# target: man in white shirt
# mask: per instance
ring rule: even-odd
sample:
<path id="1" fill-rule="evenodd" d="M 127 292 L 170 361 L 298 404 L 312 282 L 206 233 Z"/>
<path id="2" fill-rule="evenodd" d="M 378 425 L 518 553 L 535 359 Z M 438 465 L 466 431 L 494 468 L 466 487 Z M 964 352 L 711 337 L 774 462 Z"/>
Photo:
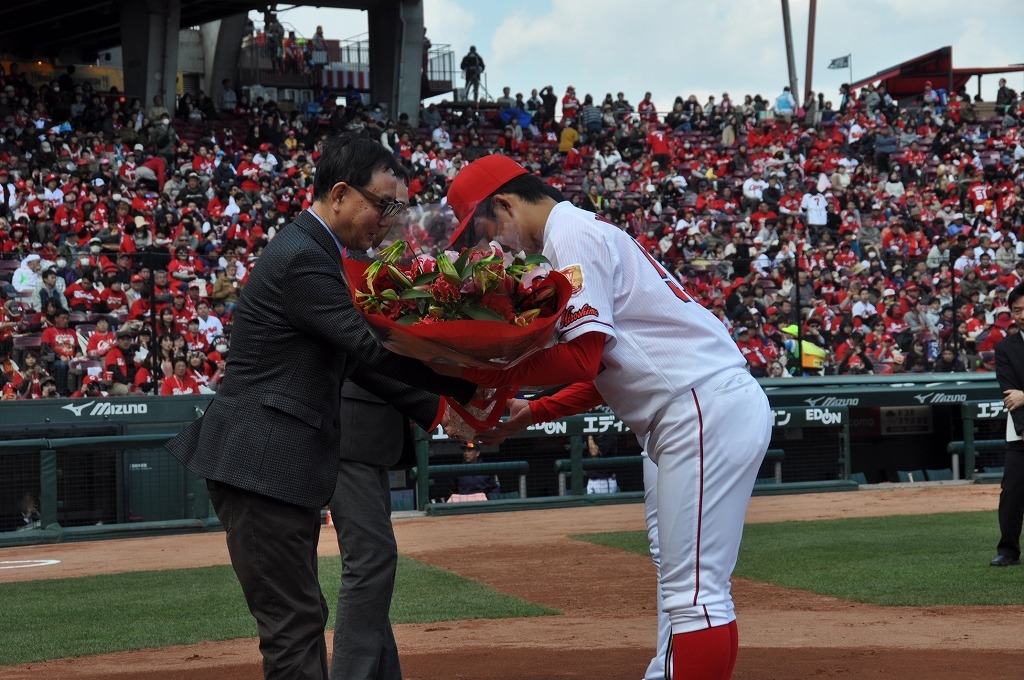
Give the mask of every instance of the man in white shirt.
<path id="1" fill-rule="evenodd" d="M 199 332 L 205 336 L 209 344 L 213 345 L 213 340 L 218 336 L 223 335 L 224 331 L 222 322 L 215 316 L 210 315 L 210 304 L 204 300 L 198 303 L 196 307 L 197 318 L 199 322 Z"/>
<path id="2" fill-rule="evenodd" d="M 762 199 L 762 191 L 769 185 L 763 178 L 751 176 L 746 179 L 743 184 L 743 198 L 744 208 L 750 210 L 756 209 Z"/>
<path id="3" fill-rule="evenodd" d="M 450 150 L 453 146 L 447 126 L 446 122 L 442 120 L 437 128 L 434 129 L 432 133 L 432 140 L 437 148 L 440 149 Z"/>

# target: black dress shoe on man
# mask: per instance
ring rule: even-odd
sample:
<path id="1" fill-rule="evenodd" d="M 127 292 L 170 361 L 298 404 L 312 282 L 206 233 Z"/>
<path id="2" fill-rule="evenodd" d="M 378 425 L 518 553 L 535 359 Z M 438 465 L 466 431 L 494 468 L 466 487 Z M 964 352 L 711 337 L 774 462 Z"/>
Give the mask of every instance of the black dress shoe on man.
<path id="1" fill-rule="evenodd" d="M 1022 561 L 1018 558 L 1011 558 L 1010 556 L 999 554 L 990 562 L 990 566 L 997 567 L 1020 566 Z"/>

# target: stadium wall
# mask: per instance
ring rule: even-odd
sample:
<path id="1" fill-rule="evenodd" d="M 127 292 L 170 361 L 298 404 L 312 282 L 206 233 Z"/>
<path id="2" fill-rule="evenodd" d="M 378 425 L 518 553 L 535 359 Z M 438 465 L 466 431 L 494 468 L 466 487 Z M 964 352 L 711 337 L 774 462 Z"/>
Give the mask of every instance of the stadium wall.
<path id="1" fill-rule="evenodd" d="M 160 445 L 205 411 L 211 396 L 183 397 L 68 399 L 0 402 L 0 546 L 174 531 L 200 531 L 219 527 L 209 505 L 203 481 L 183 469 Z M 857 488 L 848 482 L 877 483 L 939 479 L 964 480 L 1000 469 L 999 452 L 990 446 L 976 457 L 973 441 L 997 441 L 1006 418 L 993 374 L 921 375 L 775 379 L 762 381 L 774 410 L 775 422 L 770 456 L 761 470 L 755 494 Z M 498 466 L 502 492 L 497 502 L 464 504 L 460 512 L 556 505 L 640 500 L 642 481 L 637 440 L 611 412 L 595 412 L 533 427 L 499 447 L 484 448 L 483 458 L 490 463 L 528 463 L 528 472 L 519 465 Z M 439 467 L 461 463 L 460 446 L 439 431 L 419 433 L 415 480 L 410 467 L 394 469 L 391 477 L 396 509 L 418 509 L 439 513 L 456 511 L 445 507 L 452 483 Z M 609 431 L 616 435 L 615 460 L 607 463 L 622 492 L 605 498 L 585 497 L 587 471 L 597 464 L 584 462 L 584 436 Z M 39 522 L 26 531 L 19 504 L 26 494 L 37 502 Z"/>

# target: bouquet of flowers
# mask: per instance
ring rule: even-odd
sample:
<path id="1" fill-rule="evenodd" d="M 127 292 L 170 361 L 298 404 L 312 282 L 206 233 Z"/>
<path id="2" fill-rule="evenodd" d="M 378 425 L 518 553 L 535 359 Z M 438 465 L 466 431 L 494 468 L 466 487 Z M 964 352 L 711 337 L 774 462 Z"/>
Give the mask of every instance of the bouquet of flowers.
<path id="1" fill-rule="evenodd" d="M 406 264 L 399 263 L 409 246 L 401 239 L 379 252 L 377 260 L 371 264 L 350 259 L 344 260 L 353 301 L 384 346 L 394 352 L 428 362 L 470 367 L 500 369 L 511 366 L 547 344 L 571 294 L 571 285 L 561 273 L 552 270 L 544 256 L 505 253 L 499 244 L 492 242 L 489 250 L 467 249 L 458 254 L 450 251 L 433 256 L 419 255 Z"/>
<path id="2" fill-rule="evenodd" d="M 424 254 L 402 260 L 409 248 L 406 240 L 397 240 L 377 254 L 377 260 L 371 263 L 345 258 L 344 265 L 353 302 L 379 340 L 388 350 L 429 363 L 496 369 L 508 368 L 548 344 L 573 290 L 570 282 L 541 255 L 507 254 L 497 242 L 490 242 L 488 249 L 466 249 L 459 253 L 448 251 L 433 256 Z M 472 404 L 469 410 L 450 404 L 475 431 L 491 427 L 502 414 L 496 405 L 514 392 L 512 387 Z"/>

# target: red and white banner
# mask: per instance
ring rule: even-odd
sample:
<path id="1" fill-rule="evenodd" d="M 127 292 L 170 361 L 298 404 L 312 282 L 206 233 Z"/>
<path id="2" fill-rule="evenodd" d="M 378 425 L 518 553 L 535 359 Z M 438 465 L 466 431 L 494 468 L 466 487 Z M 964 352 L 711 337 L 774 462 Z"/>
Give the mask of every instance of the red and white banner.
<path id="1" fill-rule="evenodd" d="M 335 90 L 346 90 L 353 86 L 358 90 L 370 90 L 370 75 L 368 71 L 359 71 L 335 69 L 325 69 L 321 71 L 321 86 Z"/>

